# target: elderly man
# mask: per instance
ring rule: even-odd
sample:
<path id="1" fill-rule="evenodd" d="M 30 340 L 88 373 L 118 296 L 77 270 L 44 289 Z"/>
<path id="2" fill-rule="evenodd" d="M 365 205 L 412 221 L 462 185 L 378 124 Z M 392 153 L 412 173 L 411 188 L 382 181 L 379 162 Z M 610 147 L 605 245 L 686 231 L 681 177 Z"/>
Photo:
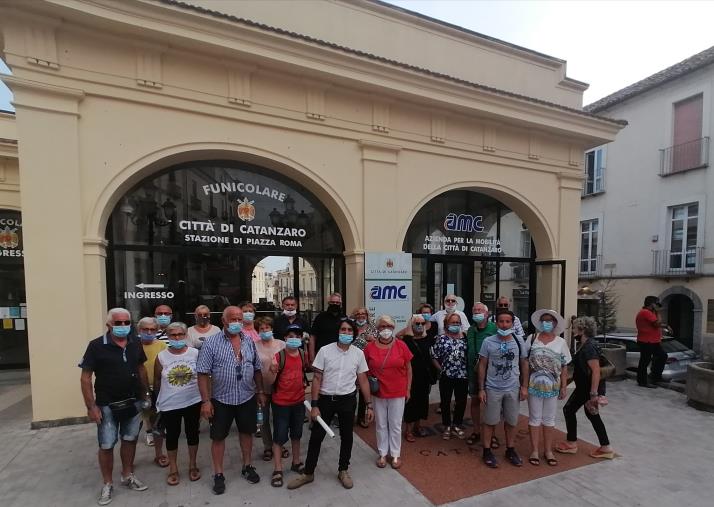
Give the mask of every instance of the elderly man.
<path id="1" fill-rule="evenodd" d="M 479 441 L 481 421 L 480 416 L 480 404 L 477 397 L 478 391 L 476 388 L 476 377 L 478 373 L 478 362 L 479 352 L 486 337 L 497 334 L 497 325 L 489 320 L 490 313 L 488 308 L 483 302 L 477 302 L 473 305 L 472 312 L 472 318 L 474 323 L 469 329 L 467 333 L 467 361 L 468 385 L 469 393 L 472 399 L 470 409 L 471 416 L 474 429 L 472 433 L 467 440 L 467 444 L 472 445 Z"/>
<path id="2" fill-rule="evenodd" d="M 243 465 L 241 474 L 251 484 L 257 483 L 260 479 L 252 463 L 252 435 L 256 430 L 257 407 L 264 406 L 266 401 L 261 370 L 261 363 L 254 341 L 242 334 L 243 312 L 238 306 L 229 306 L 224 309 L 222 319 L 223 331 L 207 338 L 200 350 L 197 364 L 198 382 L 202 400 L 201 415 L 210 421 L 211 450 L 214 470 L 214 493 L 218 495 L 225 493 L 225 481 L 223 463 L 225 448 L 225 440 L 234 421 L 238 429 Z"/>
<path id="3" fill-rule="evenodd" d="M 505 296 L 498 297 L 496 304 L 496 312 L 506 311 L 510 311 L 510 302 L 509 298 Z M 522 338 L 525 338 L 525 332 L 519 317 L 514 315 L 513 326 L 514 334 Z M 491 319 L 495 322 L 495 317 Z"/>
<path id="4" fill-rule="evenodd" d="M 340 325 L 341 320 L 346 316 L 342 306 L 342 295 L 336 292 L 329 295 L 327 303 L 327 309 L 316 316 L 313 322 L 310 334 L 308 349 L 310 364 L 314 361 L 317 353 L 323 346 L 337 342 L 338 329 Z"/>
<path id="5" fill-rule="evenodd" d="M 169 340 L 165 334 L 165 330 L 167 326 L 171 323 L 172 319 L 172 310 L 170 306 L 164 304 L 157 306 L 154 312 L 154 316 L 159 324 L 159 331 L 157 334 L 157 338 L 164 341 Z"/>
<path id="6" fill-rule="evenodd" d="M 288 327 L 296 325 L 305 330 L 309 329 L 308 323 L 298 314 L 297 301 L 294 296 L 288 296 L 283 299 L 281 304 L 283 309 L 282 314 L 275 319 L 273 329 L 275 339 L 284 340 L 285 335 Z"/>
<path id="7" fill-rule="evenodd" d="M 134 461 L 137 439 L 140 433 L 142 400 L 146 400 L 148 381 L 145 366 L 146 356 L 138 340 L 130 338 L 131 318 L 128 309 L 114 308 L 108 312 L 106 321 L 107 333 L 89 342 L 80 365 L 81 370 L 81 390 L 88 413 L 88 418 L 97 424 L 99 449 L 98 460 L 104 483 L 98 502 L 100 506 L 112 502 L 114 447 L 121 435 L 120 455 L 122 467 L 121 484 L 134 491 L 143 491 L 148 488 L 134 476 Z M 92 389 L 92 375 L 96 380 Z"/>
<path id="8" fill-rule="evenodd" d="M 444 299 L 444 309 L 438 311 L 432 315 L 430 321 L 437 323 L 438 331 L 438 336 L 445 334 L 444 323 L 446 316 L 452 313 L 458 314 L 461 320 L 461 325 L 463 333 L 467 333 L 470 326 L 467 316 L 461 311 L 457 309 L 458 300 L 456 295 L 452 294 L 448 294 Z"/>

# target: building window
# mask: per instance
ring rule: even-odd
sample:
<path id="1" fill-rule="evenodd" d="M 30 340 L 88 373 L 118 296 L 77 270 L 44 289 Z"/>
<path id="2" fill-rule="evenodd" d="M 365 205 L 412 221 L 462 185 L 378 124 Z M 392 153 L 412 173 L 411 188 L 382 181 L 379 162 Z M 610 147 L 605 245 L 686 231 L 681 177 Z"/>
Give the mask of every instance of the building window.
<path id="1" fill-rule="evenodd" d="M 604 148 L 597 148 L 585 153 L 585 179 L 583 191 L 583 195 L 590 195 L 604 192 L 604 173 L 605 169 L 604 164 L 605 153 Z"/>
<path id="2" fill-rule="evenodd" d="M 703 95 L 699 94 L 674 104 L 672 163 L 672 171 L 675 172 L 698 167 L 702 165 L 702 123 Z"/>
<path id="3" fill-rule="evenodd" d="M 598 219 L 594 219 L 581 222 L 581 241 L 580 264 L 580 273 L 595 273 L 597 270 L 597 257 L 598 243 L 599 223 Z"/>
<path id="4" fill-rule="evenodd" d="M 695 269 L 697 262 L 697 239 L 698 217 L 698 203 L 693 203 L 670 208 L 669 269 Z"/>

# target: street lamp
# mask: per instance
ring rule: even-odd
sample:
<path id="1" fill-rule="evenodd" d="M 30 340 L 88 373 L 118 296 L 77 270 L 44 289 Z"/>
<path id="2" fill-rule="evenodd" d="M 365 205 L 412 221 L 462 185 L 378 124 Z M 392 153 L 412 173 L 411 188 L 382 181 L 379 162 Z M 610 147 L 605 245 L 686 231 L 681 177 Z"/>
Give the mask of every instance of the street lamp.
<path id="1" fill-rule="evenodd" d="M 606 319 L 605 296 L 605 291 L 601 290 L 596 290 L 586 285 L 586 286 L 579 288 L 576 294 L 580 295 L 593 296 L 593 295 L 598 296 L 599 300 L 600 312 L 602 316 L 601 324 L 602 328 L 603 342 L 606 342 Z"/>

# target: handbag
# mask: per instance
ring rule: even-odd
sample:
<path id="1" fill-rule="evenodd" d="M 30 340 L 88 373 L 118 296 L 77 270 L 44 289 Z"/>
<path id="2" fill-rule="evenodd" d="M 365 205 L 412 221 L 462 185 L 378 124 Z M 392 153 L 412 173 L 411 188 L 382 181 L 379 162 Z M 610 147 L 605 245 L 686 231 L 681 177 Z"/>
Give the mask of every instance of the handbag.
<path id="1" fill-rule="evenodd" d="M 376 376 L 368 375 L 367 377 L 369 382 L 370 392 L 374 394 L 374 393 L 378 392 L 380 387 L 379 380 Z M 392 342 L 383 361 L 379 371 L 382 372 L 386 363 L 388 357 L 391 352 L 394 342 Z"/>
<path id="2" fill-rule="evenodd" d="M 138 414 L 138 410 L 136 406 L 136 398 L 129 398 L 108 404 L 115 421 L 121 421 L 132 418 Z"/>

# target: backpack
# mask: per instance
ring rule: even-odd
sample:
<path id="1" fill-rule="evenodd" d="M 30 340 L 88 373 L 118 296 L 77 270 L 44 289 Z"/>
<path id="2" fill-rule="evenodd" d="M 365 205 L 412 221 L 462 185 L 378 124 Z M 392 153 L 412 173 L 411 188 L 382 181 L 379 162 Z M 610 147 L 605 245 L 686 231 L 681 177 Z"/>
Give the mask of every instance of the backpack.
<path id="1" fill-rule="evenodd" d="M 277 391 L 278 383 L 281 374 L 284 369 L 286 361 L 286 352 L 284 348 L 278 352 L 278 371 L 275 380 L 273 384 L 273 392 Z M 303 375 L 303 387 L 307 387 L 309 384 L 306 373 L 305 353 L 303 349 L 298 349 L 299 354 L 301 362 Z"/>

